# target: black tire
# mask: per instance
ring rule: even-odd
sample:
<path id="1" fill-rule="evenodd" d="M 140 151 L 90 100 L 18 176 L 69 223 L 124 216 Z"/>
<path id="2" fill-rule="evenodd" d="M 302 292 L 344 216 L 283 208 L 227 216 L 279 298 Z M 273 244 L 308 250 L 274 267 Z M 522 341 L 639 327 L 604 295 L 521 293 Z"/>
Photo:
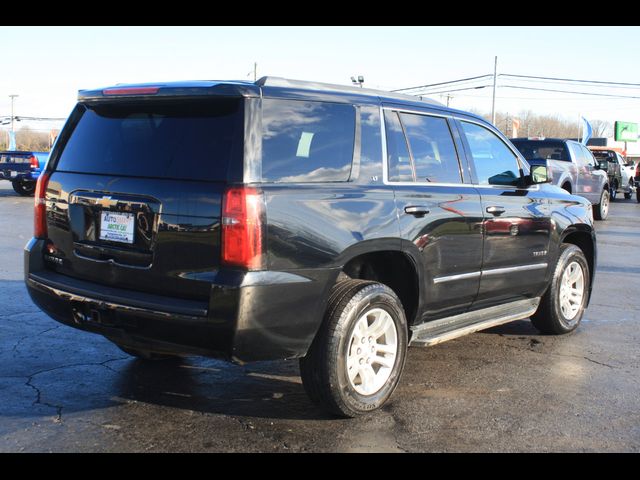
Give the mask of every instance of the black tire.
<path id="1" fill-rule="evenodd" d="M 612 201 L 612 202 L 616 200 L 618 187 L 617 181 L 613 183 L 612 187 L 610 187 L 610 201 Z"/>
<path id="2" fill-rule="evenodd" d="M 627 188 L 628 188 L 628 192 L 624 192 L 624 198 L 628 200 L 629 199 L 631 199 L 634 185 L 633 179 L 630 179 Z"/>
<path id="3" fill-rule="evenodd" d="M 33 181 L 19 180 L 12 181 L 12 186 L 15 192 L 22 196 L 33 196 L 35 192 L 36 182 Z"/>
<path id="4" fill-rule="evenodd" d="M 552 335 L 566 334 L 576 329 L 582 318 L 588 299 L 591 276 L 588 263 L 581 249 L 573 244 L 562 244 L 560 254 L 549 287 L 543 296 L 536 312 L 531 318 L 533 325 L 542 333 Z M 576 314 L 570 318 L 564 314 L 561 305 L 561 289 L 563 276 L 568 267 L 574 264 L 578 264 L 582 270 L 584 281 L 582 299 Z"/>
<path id="5" fill-rule="evenodd" d="M 147 350 L 139 349 L 121 345 L 121 344 L 114 342 L 119 349 L 128 354 L 142 360 L 153 361 L 178 361 L 181 357 L 175 355 L 165 354 L 158 353 Z"/>
<path id="6" fill-rule="evenodd" d="M 604 220 L 608 217 L 609 209 L 609 205 L 610 197 L 608 189 L 603 189 L 601 194 L 599 203 L 593 206 L 593 212 L 595 220 Z"/>
<path id="7" fill-rule="evenodd" d="M 636 190 L 636 199 L 639 204 L 640 202 L 640 186 L 638 186 Z"/>
<path id="8" fill-rule="evenodd" d="M 382 406 L 390 398 L 398 383 L 405 363 L 408 339 L 408 328 L 402 303 L 391 289 L 384 285 L 376 282 L 350 279 L 336 283 L 330 294 L 323 322 L 306 356 L 300 359 L 300 370 L 304 388 L 311 400 L 338 416 L 353 417 L 370 412 Z M 375 309 L 381 309 L 389 315 L 395 328 L 397 343 L 396 356 L 388 379 L 378 390 L 369 395 L 360 394 L 349 379 L 347 369 L 347 358 L 352 347 L 350 342 L 357 323 L 364 313 Z"/>

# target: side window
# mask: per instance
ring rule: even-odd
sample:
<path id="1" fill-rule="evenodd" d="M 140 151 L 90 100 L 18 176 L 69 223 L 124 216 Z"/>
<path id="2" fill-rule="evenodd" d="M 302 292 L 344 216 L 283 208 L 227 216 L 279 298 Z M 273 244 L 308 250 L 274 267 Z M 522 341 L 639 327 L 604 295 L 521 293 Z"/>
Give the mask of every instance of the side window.
<path id="1" fill-rule="evenodd" d="M 348 181 L 351 171 L 355 132 L 355 109 L 352 105 L 272 99 L 264 99 L 262 114 L 262 181 L 267 182 L 313 182 Z"/>
<path id="2" fill-rule="evenodd" d="M 585 160 L 584 155 L 581 148 L 580 148 L 579 144 L 571 142 L 567 142 L 567 146 L 568 145 L 572 155 L 575 160 L 577 166 L 585 166 Z"/>
<path id="3" fill-rule="evenodd" d="M 417 182 L 462 183 L 459 164 L 452 136 L 445 118 L 415 114 L 401 113 L 401 120 L 405 128 L 413 158 Z"/>
<path id="4" fill-rule="evenodd" d="M 361 106 L 360 111 L 361 141 L 360 164 L 359 172 L 352 172 L 352 178 L 358 178 L 365 182 L 370 181 L 372 176 L 380 175 L 380 181 L 382 178 L 382 153 L 380 115 L 380 109 L 376 106 Z"/>
<path id="5" fill-rule="evenodd" d="M 384 114 L 387 148 L 388 176 L 390 181 L 406 181 L 411 182 L 415 180 L 413 174 L 410 155 L 402 127 L 397 112 L 385 110 Z"/>
<path id="6" fill-rule="evenodd" d="M 596 162 L 593 155 L 588 148 L 583 145 L 580 145 L 581 149 L 582 149 L 583 153 L 584 160 L 586 165 L 590 165 L 594 166 Z"/>
<path id="7" fill-rule="evenodd" d="M 488 129 L 476 124 L 460 121 L 471 151 L 479 184 L 500 185 L 517 185 L 520 177 L 520 168 L 516 156 L 499 137 Z"/>

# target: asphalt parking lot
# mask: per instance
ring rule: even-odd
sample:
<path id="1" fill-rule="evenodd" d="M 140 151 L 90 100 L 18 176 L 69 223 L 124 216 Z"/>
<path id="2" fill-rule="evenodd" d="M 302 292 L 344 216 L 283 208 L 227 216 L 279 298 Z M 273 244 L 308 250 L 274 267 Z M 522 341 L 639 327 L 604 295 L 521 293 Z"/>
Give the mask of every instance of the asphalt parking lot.
<path id="1" fill-rule="evenodd" d="M 556 337 L 539 336 L 527 319 L 432 347 L 410 349 L 405 372 L 392 401 L 380 411 L 362 418 L 347 420 L 331 418 L 307 399 L 299 378 L 297 361 L 258 363 L 241 367 L 194 356 L 175 363 L 148 364 L 128 356 L 102 337 L 61 326 L 39 311 L 31 302 L 23 284 L 22 249 L 31 235 L 33 199 L 16 196 L 8 182 L 0 182 L 0 452 L 86 452 L 191 451 L 260 452 L 585 451 L 640 451 L 640 243 L 640 203 L 622 198 L 613 203 L 609 220 L 597 223 L 599 260 L 593 298 L 580 328 L 570 336 Z"/>

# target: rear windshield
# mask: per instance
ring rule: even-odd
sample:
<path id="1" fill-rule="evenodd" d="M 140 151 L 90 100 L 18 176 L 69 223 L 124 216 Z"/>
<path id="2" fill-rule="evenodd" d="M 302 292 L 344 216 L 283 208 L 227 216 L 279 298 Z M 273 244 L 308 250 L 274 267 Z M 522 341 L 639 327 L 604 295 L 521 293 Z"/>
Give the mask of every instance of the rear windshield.
<path id="1" fill-rule="evenodd" d="M 539 140 L 515 140 L 510 140 L 527 160 L 538 159 L 550 159 L 570 162 L 571 161 L 567 147 L 564 142 Z"/>
<path id="2" fill-rule="evenodd" d="M 220 181 L 226 180 L 230 159 L 242 153 L 242 117 L 239 99 L 219 99 L 207 99 L 136 103 L 116 103 L 93 105 L 78 105 L 82 113 L 59 159 L 56 169 L 62 171 L 113 175 Z"/>

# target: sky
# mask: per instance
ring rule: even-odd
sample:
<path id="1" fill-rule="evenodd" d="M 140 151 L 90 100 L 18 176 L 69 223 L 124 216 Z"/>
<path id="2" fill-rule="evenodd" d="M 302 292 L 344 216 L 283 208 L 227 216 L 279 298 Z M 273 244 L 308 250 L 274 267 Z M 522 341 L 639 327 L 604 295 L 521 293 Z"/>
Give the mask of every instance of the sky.
<path id="1" fill-rule="evenodd" d="M 20 95 L 15 100 L 15 115 L 46 117 L 67 117 L 76 102 L 77 91 L 122 83 L 204 79 L 252 80 L 255 61 L 258 77 L 268 75 L 349 85 L 351 76 L 363 75 L 366 87 L 388 90 L 428 84 L 493 73 L 494 57 L 498 57 L 497 73 L 635 83 L 640 83 L 640 63 L 635 49 L 640 37 L 640 27 L 0 27 L 3 48 L 0 58 L 0 118 L 11 114 L 10 94 Z M 640 121 L 640 87 L 610 89 L 498 77 L 495 109 L 515 115 L 522 110 L 558 115 L 577 122 L 580 115 L 590 119 Z M 483 112 L 491 111 L 491 87 L 451 92 L 450 105 L 463 110 L 474 109 Z M 509 88 L 505 85 L 635 96 L 639 98 L 611 98 Z M 493 79 L 487 79 L 469 86 L 489 85 Z M 44 129 L 51 127 L 46 122 L 29 125 Z M 446 102 L 441 93 L 431 98 Z M 470 85 L 444 87 L 452 90 Z"/>

